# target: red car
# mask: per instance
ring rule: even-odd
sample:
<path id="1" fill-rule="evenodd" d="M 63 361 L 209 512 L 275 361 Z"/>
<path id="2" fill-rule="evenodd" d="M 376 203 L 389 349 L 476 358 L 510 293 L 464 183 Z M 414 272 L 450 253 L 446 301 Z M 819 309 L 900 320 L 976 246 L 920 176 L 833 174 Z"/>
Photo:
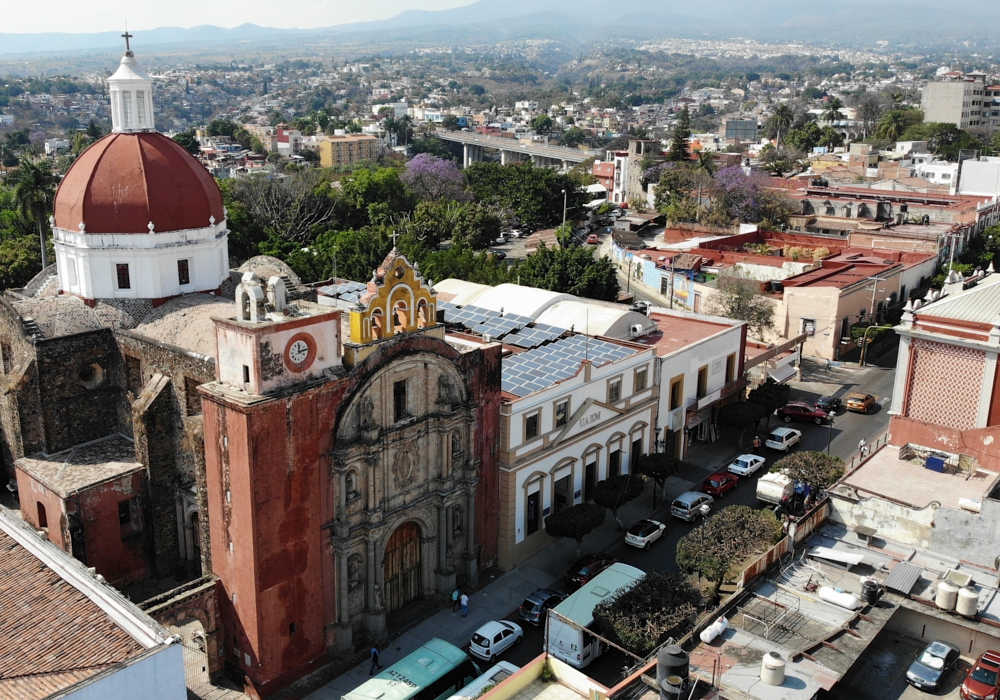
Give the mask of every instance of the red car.
<path id="1" fill-rule="evenodd" d="M 588 244 L 597 244 L 599 243 L 599 239 L 597 235 L 592 233 L 593 234 L 588 235 L 586 242 Z"/>
<path id="2" fill-rule="evenodd" d="M 710 495 L 721 498 L 728 491 L 736 487 L 739 483 L 739 479 L 736 475 L 725 472 L 718 472 L 707 477 L 701 487 L 701 491 Z"/>
<path id="3" fill-rule="evenodd" d="M 960 688 L 960 697 L 964 700 L 995 700 L 1000 689 L 1000 652 L 990 650 L 983 653 L 977 660 Z"/>
<path id="4" fill-rule="evenodd" d="M 790 402 L 785 406 L 776 410 L 775 414 L 786 423 L 790 423 L 794 420 L 814 422 L 815 424 L 820 425 L 829 418 L 828 412 L 805 403 L 801 402 Z"/>
<path id="5" fill-rule="evenodd" d="M 568 584 L 574 587 L 579 587 L 587 583 L 609 566 L 617 561 L 617 560 L 599 553 L 584 556 L 577 560 L 566 573 L 565 577 Z"/>

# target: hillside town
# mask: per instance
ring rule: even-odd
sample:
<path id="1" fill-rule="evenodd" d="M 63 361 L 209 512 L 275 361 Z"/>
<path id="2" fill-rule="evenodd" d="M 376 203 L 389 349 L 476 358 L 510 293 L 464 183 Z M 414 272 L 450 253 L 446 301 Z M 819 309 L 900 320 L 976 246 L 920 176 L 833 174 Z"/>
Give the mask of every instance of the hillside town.
<path id="1" fill-rule="evenodd" d="M 915 699 L 919 696 L 992 700 L 1000 690 L 1000 449 L 1000 258 L 1000 65 L 986 57 L 683 39 L 610 44 L 570 58 L 552 42 L 528 40 L 350 58 L 186 64 L 142 53 L 141 38 L 124 31 L 122 55 L 97 73 L 0 77 L 0 638 L 0 698 L 419 700 Z"/>

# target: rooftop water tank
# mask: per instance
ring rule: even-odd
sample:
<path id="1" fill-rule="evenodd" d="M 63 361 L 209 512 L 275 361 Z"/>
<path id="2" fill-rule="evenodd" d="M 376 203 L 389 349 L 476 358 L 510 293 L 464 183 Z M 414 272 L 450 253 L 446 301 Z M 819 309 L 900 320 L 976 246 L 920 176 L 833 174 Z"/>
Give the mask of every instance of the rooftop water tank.
<path id="1" fill-rule="evenodd" d="M 941 609 L 946 611 L 950 611 L 955 609 L 958 597 L 959 587 L 949 581 L 945 580 L 939 582 L 935 601 L 937 606 Z"/>
<path id="2" fill-rule="evenodd" d="M 776 652 L 769 652 L 762 657 L 761 672 L 761 680 L 767 684 L 774 686 L 780 686 L 784 683 L 785 669 L 785 662 Z"/>
<path id="3" fill-rule="evenodd" d="M 956 611 L 961 615 L 968 617 L 974 617 L 978 611 L 979 591 L 970 586 L 959 589 L 957 598 Z"/>

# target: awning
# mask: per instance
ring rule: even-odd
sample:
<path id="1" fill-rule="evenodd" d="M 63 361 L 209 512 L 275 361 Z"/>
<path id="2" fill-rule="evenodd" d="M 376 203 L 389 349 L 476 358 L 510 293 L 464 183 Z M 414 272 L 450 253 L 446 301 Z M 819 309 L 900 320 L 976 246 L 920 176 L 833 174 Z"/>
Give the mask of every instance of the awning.
<path id="1" fill-rule="evenodd" d="M 775 382 L 780 384 L 788 381 L 797 374 L 797 367 L 790 365 L 784 365 L 773 369 L 767 370 L 767 374 Z"/>

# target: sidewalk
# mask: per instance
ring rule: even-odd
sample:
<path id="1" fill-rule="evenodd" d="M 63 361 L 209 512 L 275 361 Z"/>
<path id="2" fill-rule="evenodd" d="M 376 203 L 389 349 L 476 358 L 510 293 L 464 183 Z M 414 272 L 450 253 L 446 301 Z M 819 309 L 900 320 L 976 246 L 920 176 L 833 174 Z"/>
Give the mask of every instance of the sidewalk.
<path id="1" fill-rule="evenodd" d="M 576 558 L 576 542 L 565 538 L 557 541 L 515 569 L 500 576 L 471 595 L 468 615 L 464 618 L 458 613 L 452 613 L 450 606 L 432 615 L 387 644 L 381 656 L 383 666 L 389 666 L 413 651 L 434 636 L 461 647 L 465 646 L 476 629 L 486 622 L 505 618 L 535 589 L 550 585 L 554 579 L 559 578 Z M 650 483 L 639 498 L 619 509 L 619 516 L 626 525 L 666 510 L 671 500 L 701 482 L 709 473 L 707 465 L 724 464 L 737 450 L 730 444 L 723 446 L 720 441 L 711 445 L 694 444 L 689 454 L 696 462 L 683 464 L 677 475 L 668 478 L 663 489 L 657 488 L 656 509 L 652 507 L 653 489 Z M 306 696 L 312 700 L 338 700 L 366 680 L 371 664 L 367 657 L 363 662 Z M 609 512 L 603 525 L 584 539 L 581 552 L 594 552 L 603 550 L 622 540 L 623 534 Z"/>

